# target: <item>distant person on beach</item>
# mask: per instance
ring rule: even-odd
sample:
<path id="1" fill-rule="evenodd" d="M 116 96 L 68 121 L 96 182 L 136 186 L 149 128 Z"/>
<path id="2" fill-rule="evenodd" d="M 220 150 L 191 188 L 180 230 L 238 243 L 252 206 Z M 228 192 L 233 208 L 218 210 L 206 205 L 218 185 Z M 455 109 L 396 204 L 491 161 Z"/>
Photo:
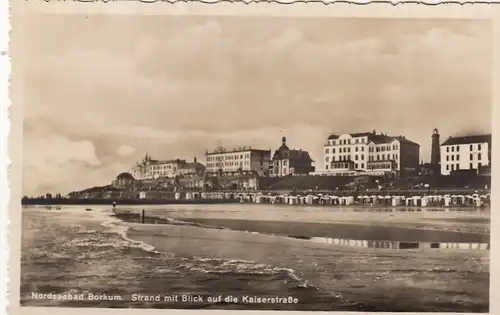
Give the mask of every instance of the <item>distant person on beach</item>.
<path id="1" fill-rule="evenodd" d="M 112 209 L 114 213 L 116 210 L 116 202 L 113 202 L 113 208 Z"/>

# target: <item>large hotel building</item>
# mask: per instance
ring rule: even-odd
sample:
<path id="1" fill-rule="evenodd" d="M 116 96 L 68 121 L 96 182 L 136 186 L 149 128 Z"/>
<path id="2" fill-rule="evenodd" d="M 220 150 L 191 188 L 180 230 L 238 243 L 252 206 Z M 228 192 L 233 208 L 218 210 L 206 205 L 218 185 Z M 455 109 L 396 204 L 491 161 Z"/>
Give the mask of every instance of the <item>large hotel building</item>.
<path id="1" fill-rule="evenodd" d="M 232 149 L 227 149 L 220 147 L 210 152 L 206 151 L 206 173 L 220 173 L 218 172 L 228 173 L 242 171 L 250 172 L 251 171 L 263 176 L 269 175 L 271 155 L 271 150 L 254 149 L 249 147 L 243 147 Z"/>
<path id="2" fill-rule="evenodd" d="M 479 171 L 483 168 L 491 165 L 491 134 L 487 135 L 481 135 L 458 137 L 451 137 L 441 144 L 440 149 L 441 163 L 441 175 L 450 175 L 453 171 L 468 170 Z"/>
<path id="3" fill-rule="evenodd" d="M 419 166 L 420 148 L 419 144 L 411 141 L 402 136 L 389 136 L 382 133 L 377 135 L 374 130 L 373 132 L 333 135 L 328 137 L 324 146 L 324 165 L 325 173 L 329 175 L 354 175 L 362 173 L 369 175 L 382 175 L 392 173 L 399 176 L 402 172 L 415 170 Z"/>

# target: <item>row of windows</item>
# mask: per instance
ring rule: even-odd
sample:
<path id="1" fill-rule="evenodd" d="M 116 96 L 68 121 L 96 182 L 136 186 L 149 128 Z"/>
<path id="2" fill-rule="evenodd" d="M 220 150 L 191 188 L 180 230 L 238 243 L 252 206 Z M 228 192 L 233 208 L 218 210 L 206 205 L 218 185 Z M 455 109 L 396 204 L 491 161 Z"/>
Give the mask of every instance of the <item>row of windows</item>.
<path id="1" fill-rule="evenodd" d="M 250 153 L 246 153 L 246 154 L 233 155 L 215 156 L 207 156 L 207 161 L 213 161 L 230 160 L 235 160 L 242 159 L 246 158 L 246 159 L 250 158 Z"/>
<path id="2" fill-rule="evenodd" d="M 378 163 L 380 164 L 375 164 L 367 165 L 367 168 L 371 170 L 376 169 L 391 169 L 391 163 Z M 343 163 L 346 165 L 341 165 L 335 164 L 329 169 L 343 168 L 348 168 L 348 163 Z M 365 167 L 365 163 L 355 163 L 354 166 L 355 169 L 364 169 Z M 328 170 L 330 165 L 326 164 L 325 165 L 325 169 Z M 397 170 L 398 165 L 396 162 L 395 167 Z"/>
<path id="3" fill-rule="evenodd" d="M 282 164 L 286 166 L 288 164 L 288 160 L 283 160 Z M 279 162 L 278 160 L 275 160 L 273 164 L 276 166 L 280 163 Z"/>
<path id="4" fill-rule="evenodd" d="M 150 167 L 152 168 L 150 169 L 155 170 L 163 170 L 167 169 L 169 170 L 173 168 L 174 170 L 177 168 L 172 166 L 174 165 L 154 165 Z"/>
<path id="5" fill-rule="evenodd" d="M 346 139 L 334 140 L 330 140 L 328 141 L 329 145 L 344 145 L 355 144 L 359 144 L 366 143 L 366 138 L 356 138 L 354 139 Z"/>
<path id="6" fill-rule="evenodd" d="M 456 146 L 447 146 L 446 148 L 446 152 L 450 152 L 451 149 L 451 152 L 459 152 L 460 150 L 460 146 L 458 145 Z M 469 150 L 472 151 L 474 150 L 474 146 L 476 146 L 477 150 L 479 150 L 480 151 L 482 147 L 481 144 L 473 145 L 475 144 L 470 144 L 469 146 Z"/>
<path id="7" fill-rule="evenodd" d="M 460 159 L 460 155 L 458 154 L 456 155 L 446 155 L 446 161 L 459 161 Z M 477 156 L 477 160 L 481 160 L 482 158 L 482 157 L 481 153 L 478 153 Z M 472 152 L 469 156 L 470 161 L 471 160 L 474 160 L 474 155 Z"/>
<path id="8" fill-rule="evenodd" d="M 451 171 L 460 170 L 460 164 L 458 163 L 454 164 L 450 164 L 446 165 L 446 170 L 449 172 L 451 167 Z M 474 168 L 474 163 L 470 163 L 469 168 L 470 170 L 477 169 L 482 167 L 482 163 L 478 163 L 476 168 L 475 166 Z"/>
<path id="9" fill-rule="evenodd" d="M 229 166 L 235 166 L 250 165 L 250 162 L 248 161 L 241 161 L 239 162 L 221 162 L 211 163 L 207 163 L 207 167 L 212 167 Z"/>
<path id="10" fill-rule="evenodd" d="M 370 147 L 369 150 L 369 152 L 382 152 L 394 150 L 398 150 L 398 145 L 396 144 L 392 145 L 386 145 L 374 147 Z"/>
<path id="11" fill-rule="evenodd" d="M 369 164 L 367 168 L 370 170 L 383 169 L 392 169 L 392 164 L 388 162 L 386 163 L 373 163 Z M 397 163 L 396 166 L 397 168 Z"/>
<path id="12" fill-rule="evenodd" d="M 387 160 L 391 159 L 391 154 L 381 154 L 383 155 L 369 156 L 368 157 L 369 161 L 378 161 L 382 160 L 382 161 L 387 159 Z M 343 155 L 339 156 L 339 161 L 351 160 L 351 155 Z M 362 155 L 356 155 L 358 154 L 354 155 L 354 159 L 355 161 L 360 160 L 364 160 L 366 156 Z M 399 154 L 392 154 L 392 158 L 393 160 L 397 160 L 399 156 L 397 155 Z M 325 162 L 330 162 L 330 158 L 331 157 L 327 156 L 325 158 Z M 336 156 L 332 156 L 331 159 L 332 162 L 336 161 Z"/>
<path id="13" fill-rule="evenodd" d="M 388 145 L 373 147 L 369 147 L 368 150 L 370 152 L 382 152 L 394 150 L 398 150 L 399 146 L 396 144 L 392 145 Z M 340 147 L 342 148 L 338 148 L 338 152 L 341 153 L 350 153 L 351 151 L 351 147 Z M 363 146 L 358 146 L 354 147 L 354 152 L 363 152 L 365 151 L 365 147 Z M 331 149 L 327 148 L 325 150 L 325 154 L 329 154 Z M 336 149 L 332 147 L 331 152 L 332 153 L 336 153 Z"/>
<path id="14" fill-rule="evenodd" d="M 340 147 L 342 148 L 338 148 L 338 152 L 341 153 L 350 153 L 351 151 L 351 147 Z M 360 152 L 358 151 L 364 152 L 364 147 L 355 147 L 355 152 Z M 325 150 L 325 154 L 329 154 L 330 153 L 330 149 L 326 148 Z M 331 153 L 336 153 L 336 149 L 334 148 L 332 148 L 331 151 Z"/>

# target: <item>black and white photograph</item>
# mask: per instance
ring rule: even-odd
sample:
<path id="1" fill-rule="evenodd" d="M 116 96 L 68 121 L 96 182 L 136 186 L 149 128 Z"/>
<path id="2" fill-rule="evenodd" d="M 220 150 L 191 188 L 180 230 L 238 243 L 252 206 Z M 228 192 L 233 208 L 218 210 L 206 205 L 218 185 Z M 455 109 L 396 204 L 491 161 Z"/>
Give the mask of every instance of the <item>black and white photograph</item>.
<path id="1" fill-rule="evenodd" d="M 40 12 L 27 14 L 16 38 L 18 47 L 23 47 L 22 62 L 13 63 L 13 73 L 22 73 L 22 191 L 16 216 L 21 216 L 19 304 L 23 307 L 162 309 L 285 311 L 427 312 L 486 313 L 490 312 L 490 236 L 493 82 L 493 23 L 487 18 L 293 16 L 218 14 L 127 14 L 109 11 L 105 13 L 63 14 Z"/>

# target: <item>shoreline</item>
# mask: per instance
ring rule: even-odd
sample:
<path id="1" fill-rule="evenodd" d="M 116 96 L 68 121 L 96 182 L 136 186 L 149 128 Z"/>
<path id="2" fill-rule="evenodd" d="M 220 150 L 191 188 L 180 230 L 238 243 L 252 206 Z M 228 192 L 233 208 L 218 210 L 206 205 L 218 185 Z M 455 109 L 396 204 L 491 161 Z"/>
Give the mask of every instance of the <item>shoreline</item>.
<path id="1" fill-rule="evenodd" d="M 488 279 L 489 253 L 485 251 L 466 251 L 458 249 L 445 250 L 394 250 L 386 248 L 362 248 L 311 242 L 304 240 L 227 230 L 200 229 L 196 227 L 154 224 L 126 223 L 129 228 L 126 233 L 130 239 L 152 245 L 158 252 L 171 252 L 183 256 L 190 256 L 194 253 L 187 248 L 205 243 L 212 244 L 209 249 L 203 246 L 198 247 L 194 255 L 202 260 L 218 259 L 268 265 L 277 268 L 291 270 L 301 281 L 311 285 L 317 289 L 339 297 L 345 302 L 351 301 L 360 307 L 357 311 L 403 311 L 408 310 L 425 312 L 442 311 L 455 312 L 464 308 L 470 312 L 485 312 L 488 308 Z M 340 306 L 337 310 L 334 305 L 318 306 L 318 311 L 342 311 Z M 459 289 L 463 301 L 458 306 L 454 300 Z M 469 285 L 462 289 L 464 284 L 483 284 L 473 291 Z M 325 273 L 321 268 L 333 268 L 331 272 Z M 359 270 L 366 271 L 365 276 L 360 277 Z M 423 306 L 415 308 L 416 301 Z M 471 266 L 475 267 L 474 271 L 470 271 Z"/>
<path id="2" fill-rule="evenodd" d="M 196 200 L 174 199 L 163 199 L 159 200 L 151 199 L 131 199 L 129 200 L 123 199 L 55 199 L 38 199 L 30 199 L 21 201 L 22 206 L 38 206 L 81 205 L 96 205 L 111 206 L 115 201 L 117 206 L 122 205 L 135 205 L 139 206 L 144 205 L 171 205 L 210 204 L 222 204 L 239 203 L 239 200 L 225 199 L 200 199 Z"/>
<path id="3" fill-rule="evenodd" d="M 399 242 L 416 242 L 439 243 L 449 242 L 458 243 L 490 243 L 490 237 L 489 230 L 480 231 L 481 229 L 467 231 L 446 229 L 438 223 L 434 224 L 427 222 L 416 225 L 401 222 L 390 225 L 382 224 L 369 224 L 358 222 L 303 222 L 218 218 L 192 218 L 166 215 L 161 213 L 155 214 L 151 212 L 142 217 L 140 213 L 131 213 L 123 212 L 114 214 L 116 218 L 128 223 L 141 224 L 155 224 L 159 226 L 176 226 L 193 227 L 216 230 L 226 230 L 240 232 L 246 232 L 308 240 L 315 238 L 323 238 L 376 241 Z"/>

